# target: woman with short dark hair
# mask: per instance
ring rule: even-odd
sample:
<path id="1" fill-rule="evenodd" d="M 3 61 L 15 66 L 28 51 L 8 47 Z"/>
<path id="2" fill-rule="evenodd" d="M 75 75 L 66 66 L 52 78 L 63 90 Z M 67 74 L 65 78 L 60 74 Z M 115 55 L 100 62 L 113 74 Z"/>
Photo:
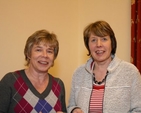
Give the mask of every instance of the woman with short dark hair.
<path id="1" fill-rule="evenodd" d="M 115 55 L 116 51 L 117 44 L 114 32 L 108 23 L 104 21 L 97 21 L 97 22 L 89 24 L 85 29 L 83 34 L 84 36 L 84 42 L 86 47 L 88 51 L 88 56 L 91 56 L 88 60 L 85 65 L 80 66 L 75 72 L 72 79 L 72 85 L 69 102 L 68 109 L 68 113 L 141 113 L 141 77 L 139 72 L 137 68 L 132 64 L 124 61 L 120 59 Z"/>

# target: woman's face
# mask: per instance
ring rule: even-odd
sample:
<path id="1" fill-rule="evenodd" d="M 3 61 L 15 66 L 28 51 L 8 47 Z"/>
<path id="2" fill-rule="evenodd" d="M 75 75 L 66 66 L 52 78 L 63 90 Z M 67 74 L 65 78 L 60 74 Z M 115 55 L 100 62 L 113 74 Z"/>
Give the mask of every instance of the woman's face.
<path id="1" fill-rule="evenodd" d="M 48 69 L 53 65 L 54 61 L 54 48 L 49 46 L 49 45 L 42 42 L 38 44 L 34 44 L 31 50 L 31 54 L 29 60 L 30 58 L 29 68 L 33 68 L 31 69 L 33 70 L 40 73 L 45 73 L 43 72 L 47 73 Z"/>
<path id="2" fill-rule="evenodd" d="M 111 60 L 111 53 L 112 49 L 111 44 L 111 40 L 109 35 L 102 37 L 97 36 L 93 34 L 91 34 L 89 40 L 89 47 L 91 55 L 95 61 L 96 62 L 103 62 Z"/>

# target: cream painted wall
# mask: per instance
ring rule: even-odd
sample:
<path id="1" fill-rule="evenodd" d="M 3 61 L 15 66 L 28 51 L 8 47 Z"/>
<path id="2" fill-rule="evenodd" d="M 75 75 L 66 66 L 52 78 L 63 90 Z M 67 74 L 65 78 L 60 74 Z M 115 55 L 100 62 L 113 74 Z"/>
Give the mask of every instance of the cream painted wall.
<path id="1" fill-rule="evenodd" d="M 35 31 L 41 29 L 46 29 L 57 34 L 60 45 L 60 49 L 58 57 L 55 62 L 54 68 L 51 68 L 49 72 L 53 75 L 62 79 L 64 82 L 66 90 L 66 101 L 68 104 L 68 100 L 70 91 L 70 87 L 72 75 L 75 69 L 82 64 L 85 63 L 88 57 L 86 56 L 87 52 L 84 46 L 82 33 L 85 26 L 90 23 L 99 20 L 106 20 L 111 26 L 115 32 L 117 39 L 118 44 L 117 51 L 117 56 L 127 61 L 130 61 L 130 14 L 130 0 L 25 0 L 11 0 L 13 1 L 7 0 L 0 0 L 0 49 L 1 53 L 0 62 L 0 79 L 8 72 L 13 71 L 24 68 L 24 56 L 23 51 L 26 39 Z"/>

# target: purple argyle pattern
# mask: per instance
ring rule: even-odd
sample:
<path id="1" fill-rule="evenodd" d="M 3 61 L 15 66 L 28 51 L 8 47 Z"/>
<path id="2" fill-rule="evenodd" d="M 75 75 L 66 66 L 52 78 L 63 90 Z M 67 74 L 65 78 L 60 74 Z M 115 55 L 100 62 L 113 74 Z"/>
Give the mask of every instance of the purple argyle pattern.
<path id="1" fill-rule="evenodd" d="M 55 113 L 57 111 L 61 111 L 61 104 L 59 100 L 58 99 L 59 93 L 60 95 L 61 88 L 59 84 L 53 79 L 52 82 L 53 82 L 52 89 L 49 93 L 47 97 L 44 99 L 40 99 L 33 94 L 24 81 L 20 75 L 19 78 L 17 78 L 16 82 L 15 80 L 14 86 L 17 91 L 13 97 L 13 98 L 17 103 L 17 104 L 14 109 L 15 111 L 15 113 L 39 113 L 41 111 L 43 113 Z M 21 100 L 17 99 L 18 94 L 19 95 L 21 96 Z"/>

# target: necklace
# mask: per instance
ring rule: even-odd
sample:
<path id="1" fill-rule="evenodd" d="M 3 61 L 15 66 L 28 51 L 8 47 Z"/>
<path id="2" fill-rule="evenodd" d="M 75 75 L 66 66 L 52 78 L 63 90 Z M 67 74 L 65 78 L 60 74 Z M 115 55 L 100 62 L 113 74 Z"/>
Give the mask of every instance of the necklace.
<path id="1" fill-rule="evenodd" d="M 95 78 L 95 74 L 93 72 L 94 77 L 93 75 L 93 79 L 94 83 L 100 85 L 104 82 L 105 82 L 106 78 L 108 74 L 108 70 L 106 74 L 106 75 L 102 81 L 97 81 Z"/>

